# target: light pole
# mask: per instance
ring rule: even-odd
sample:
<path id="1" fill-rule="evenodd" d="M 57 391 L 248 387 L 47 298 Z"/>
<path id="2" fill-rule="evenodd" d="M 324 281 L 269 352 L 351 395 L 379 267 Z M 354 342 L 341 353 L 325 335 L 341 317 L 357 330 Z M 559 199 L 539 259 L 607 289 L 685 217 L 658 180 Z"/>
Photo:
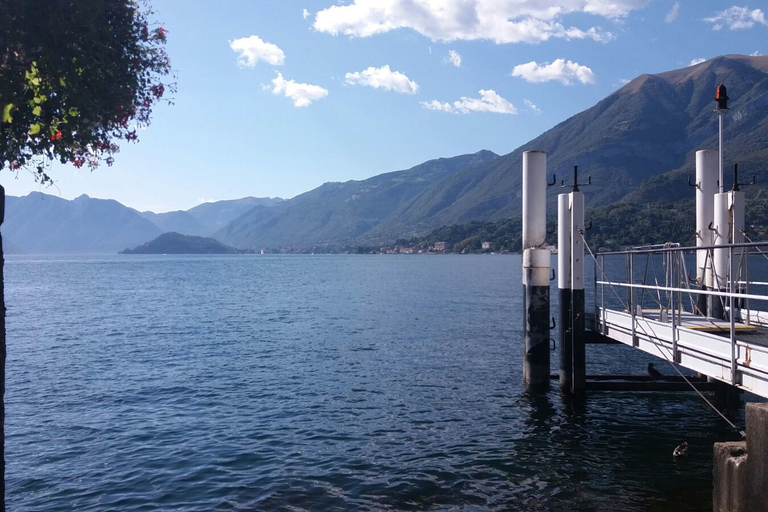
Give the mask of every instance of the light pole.
<path id="1" fill-rule="evenodd" d="M 719 121 L 719 173 L 718 192 L 723 194 L 723 182 L 724 178 L 723 173 L 723 118 L 726 110 L 728 110 L 727 103 L 728 98 L 725 85 L 721 83 L 717 88 L 715 100 L 717 105 L 715 111 L 718 115 Z"/>

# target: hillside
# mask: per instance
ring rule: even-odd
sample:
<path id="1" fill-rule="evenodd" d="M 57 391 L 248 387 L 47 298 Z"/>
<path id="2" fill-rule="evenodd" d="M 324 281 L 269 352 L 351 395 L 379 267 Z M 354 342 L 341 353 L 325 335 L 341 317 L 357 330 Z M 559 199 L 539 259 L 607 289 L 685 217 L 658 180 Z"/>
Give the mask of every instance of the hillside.
<path id="1" fill-rule="evenodd" d="M 154 239 L 133 249 L 125 249 L 118 252 L 121 254 L 236 254 L 242 252 L 225 245 L 218 241 L 211 238 L 185 235 L 173 232 L 165 233 Z"/>
<path id="2" fill-rule="evenodd" d="M 561 123 L 507 155 L 498 158 L 484 153 L 428 162 L 405 172 L 384 174 L 364 181 L 326 184 L 269 210 L 257 207 L 213 235 L 218 239 L 239 247 L 281 247 L 352 241 L 364 244 L 384 243 L 397 238 L 421 235 L 441 226 L 477 221 L 496 221 L 520 216 L 522 152 L 531 149 L 547 151 L 549 171 L 568 182 L 576 164 L 583 175 L 592 175 L 594 185 L 584 190 L 588 208 L 609 205 L 622 200 L 640 203 L 661 200 L 672 203 L 692 197 L 686 181 L 693 168 L 695 151 L 717 146 L 717 117 L 713 112 L 716 85 L 726 83 L 731 101 L 725 131 L 727 168 L 737 159 L 745 174 L 758 174 L 758 183 L 768 182 L 768 172 L 757 164 L 768 158 L 768 56 L 729 56 L 718 57 L 695 66 L 653 75 L 641 75 L 594 106 Z M 550 212 L 554 212 L 555 196 L 562 191 L 558 186 L 548 191 Z M 421 179 L 420 170 L 447 165 L 451 166 L 430 174 L 428 179 Z M 754 188 L 747 194 L 755 194 L 761 187 Z"/>
<path id="3" fill-rule="evenodd" d="M 383 220 L 421 195 L 429 186 L 454 173 L 495 160 L 498 156 L 489 151 L 482 151 L 475 154 L 432 160 L 407 170 L 382 174 L 366 180 L 340 183 L 327 183 L 313 190 L 272 207 L 257 206 L 213 235 L 217 239 L 234 246 L 244 248 L 280 247 L 321 243 L 338 243 L 363 236 Z"/>
<path id="4" fill-rule="evenodd" d="M 640 76 L 593 107 L 572 117 L 514 151 L 480 168 L 459 172 L 432 186 L 418 199 L 378 226 L 370 234 L 387 236 L 475 220 L 499 220 L 520 215 L 520 200 L 522 152 L 532 149 L 547 151 L 548 170 L 567 182 L 572 180 L 572 167 L 578 164 L 582 175 L 592 175 L 594 185 L 585 190 L 587 205 L 593 207 L 615 203 L 640 188 L 645 193 L 635 199 L 642 201 L 657 200 L 661 192 L 667 200 L 676 201 L 690 192 L 686 185 L 687 175 L 692 172 L 697 149 L 717 148 L 717 117 L 713 112 L 715 87 L 722 82 L 727 83 L 731 109 L 725 123 L 725 158 L 728 169 L 736 158 L 742 168 L 760 174 L 757 163 L 768 157 L 768 57 L 725 56 L 690 67 L 660 74 Z M 562 191 L 559 186 L 549 190 L 549 211 L 555 211 L 554 197 Z M 668 172 L 677 171 L 675 187 L 670 187 Z"/>

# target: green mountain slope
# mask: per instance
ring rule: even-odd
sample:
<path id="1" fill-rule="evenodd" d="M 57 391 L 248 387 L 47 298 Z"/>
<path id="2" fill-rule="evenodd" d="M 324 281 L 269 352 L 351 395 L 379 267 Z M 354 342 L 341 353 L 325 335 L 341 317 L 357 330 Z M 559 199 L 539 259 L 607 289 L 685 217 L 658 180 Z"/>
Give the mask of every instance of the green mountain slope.
<path id="1" fill-rule="evenodd" d="M 717 147 L 717 116 L 713 113 L 715 88 L 722 82 L 728 85 L 731 112 L 727 113 L 725 135 L 726 147 L 725 158 L 728 163 L 736 160 L 757 172 L 757 162 L 764 161 L 768 151 L 768 57 L 724 56 L 691 67 L 659 74 L 640 76 L 593 107 L 563 122 L 511 153 L 478 168 L 464 170 L 434 184 L 417 199 L 373 230 L 370 235 L 417 234 L 429 228 L 475 220 L 499 220 L 520 215 L 522 154 L 526 150 L 546 150 L 549 171 L 567 183 L 571 181 L 573 165 L 579 165 L 581 176 L 593 176 L 593 186 L 585 189 L 587 205 L 592 207 L 611 204 L 634 192 L 647 180 L 652 179 L 643 187 L 654 200 L 661 191 L 671 200 L 682 197 L 688 192 L 684 186 L 669 187 L 667 172 L 679 170 L 679 180 L 684 184 L 695 160 L 695 150 Z M 559 186 L 549 189 L 549 210 L 554 212 L 554 197 L 562 191 Z"/>
<path id="2" fill-rule="evenodd" d="M 456 172 L 494 160 L 499 157 L 490 151 L 482 151 L 475 154 L 432 160 L 407 170 L 382 174 L 366 180 L 340 183 L 327 183 L 313 190 L 272 207 L 259 206 L 254 208 L 213 235 L 217 239 L 234 246 L 244 248 L 279 247 L 342 242 L 363 236 L 399 208 L 408 204 L 432 184 Z"/>

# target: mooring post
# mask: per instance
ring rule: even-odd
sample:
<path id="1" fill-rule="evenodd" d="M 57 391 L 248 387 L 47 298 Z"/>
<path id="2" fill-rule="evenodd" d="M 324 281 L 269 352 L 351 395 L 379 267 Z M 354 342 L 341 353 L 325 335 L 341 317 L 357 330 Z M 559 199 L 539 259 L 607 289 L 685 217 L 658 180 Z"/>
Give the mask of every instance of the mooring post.
<path id="1" fill-rule="evenodd" d="M 526 151 L 523 155 L 523 189 L 522 212 L 523 278 L 524 318 L 524 381 L 529 388 L 548 387 L 550 379 L 550 266 L 551 252 L 545 248 L 546 236 L 546 153 L 539 151 Z"/>
<path id="2" fill-rule="evenodd" d="M 572 345 L 572 381 L 571 392 L 576 395 L 584 395 L 586 386 L 586 378 L 585 317 L 584 272 L 584 245 L 582 237 L 584 233 L 584 195 L 577 189 L 570 193 L 571 231 L 571 323 Z"/>
<path id="3" fill-rule="evenodd" d="M 717 188 L 717 179 L 719 155 L 719 151 L 713 150 L 701 150 L 696 152 L 696 190 L 695 194 L 696 208 L 696 238 L 695 242 L 697 246 L 712 246 L 713 239 L 710 227 L 714 222 L 714 198 Z M 697 255 L 697 282 L 702 290 L 712 289 L 713 285 L 712 276 L 712 261 L 708 250 L 698 250 Z M 703 294 L 698 296 L 697 307 L 700 315 L 706 315 L 708 310 L 707 303 L 712 301 L 709 296 Z"/>
<path id="4" fill-rule="evenodd" d="M 571 307 L 571 224 L 570 198 L 569 194 L 559 194 L 558 199 L 558 280 L 559 302 L 559 338 L 560 342 L 559 353 L 559 387 L 562 392 L 570 392 L 572 385 L 572 358 Z"/>
<path id="5" fill-rule="evenodd" d="M 728 245 L 731 226 L 730 227 L 729 193 L 719 193 L 714 195 L 714 202 L 713 245 L 717 246 L 722 245 Z M 729 277 L 729 252 L 727 248 L 720 249 L 717 248 L 713 250 L 714 273 L 712 289 L 722 292 L 726 290 Z M 723 319 L 725 310 L 722 296 L 712 296 L 708 314 L 712 317 L 718 319 Z"/>

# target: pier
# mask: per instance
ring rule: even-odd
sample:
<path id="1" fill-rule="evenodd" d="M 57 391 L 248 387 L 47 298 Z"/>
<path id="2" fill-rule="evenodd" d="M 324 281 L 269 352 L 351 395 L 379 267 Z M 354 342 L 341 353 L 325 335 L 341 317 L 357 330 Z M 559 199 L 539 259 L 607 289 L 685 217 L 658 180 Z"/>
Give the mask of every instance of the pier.
<path id="1" fill-rule="evenodd" d="M 699 150 L 696 155 L 696 176 L 687 183 L 695 188 L 696 230 L 689 242 L 674 242 L 626 248 L 620 251 L 603 251 L 589 246 L 584 215 L 584 196 L 579 188 L 592 182 L 579 183 L 578 167 L 574 167 L 572 184 L 560 183 L 571 192 L 558 195 L 557 230 L 558 249 L 557 282 L 559 301 L 559 373 L 550 375 L 563 394 L 582 398 L 590 391 L 694 391 L 743 437 L 739 443 L 717 443 L 714 448 L 714 510 L 721 512 L 768 509 L 768 404 L 747 404 L 747 433 L 734 424 L 719 409 L 738 407 L 740 391 L 748 392 L 768 399 L 768 242 L 751 241 L 745 222 L 745 197 L 741 187 L 752 184 L 739 182 L 738 163 L 733 166 L 732 190 L 723 191 L 722 125 L 728 99 L 724 85 L 718 87 L 716 97 L 720 131 L 720 150 Z M 546 186 L 557 183 L 546 179 L 546 156 L 541 152 L 526 152 L 523 159 L 523 274 L 525 293 L 525 379 L 529 389 L 539 387 L 549 359 L 534 351 L 549 335 L 549 293 L 541 290 L 548 267 L 537 255 L 547 249 L 545 242 Z M 586 376 L 586 345 L 591 343 L 619 343 L 665 360 L 678 375 L 664 378 L 650 363 L 647 376 Z M 594 267 L 591 290 L 585 292 L 585 259 Z M 536 293 L 532 295 L 533 267 L 537 268 Z M 707 398 L 702 392 L 714 392 L 714 401 Z M 525 165 L 535 156 L 538 166 Z"/>

